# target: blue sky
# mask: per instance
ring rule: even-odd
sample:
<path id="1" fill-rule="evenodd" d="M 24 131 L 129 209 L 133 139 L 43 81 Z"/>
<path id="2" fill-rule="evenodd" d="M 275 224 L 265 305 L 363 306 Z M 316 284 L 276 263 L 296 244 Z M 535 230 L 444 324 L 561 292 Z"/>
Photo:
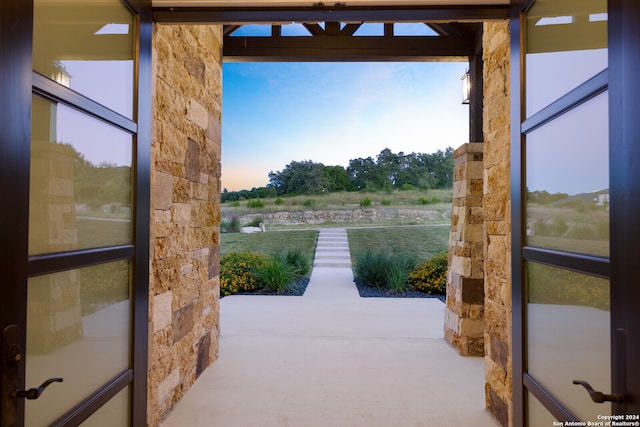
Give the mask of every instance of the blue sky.
<path id="1" fill-rule="evenodd" d="M 394 151 L 431 153 L 450 146 L 456 148 L 468 141 L 468 106 L 461 104 L 461 77 L 467 69 L 467 63 L 413 63 L 225 63 L 223 67 L 222 152 L 222 187 L 231 191 L 267 185 L 269 171 L 281 170 L 292 161 L 311 160 L 329 165 L 347 166 L 350 159 L 376 155 L 386 147 Z"/>

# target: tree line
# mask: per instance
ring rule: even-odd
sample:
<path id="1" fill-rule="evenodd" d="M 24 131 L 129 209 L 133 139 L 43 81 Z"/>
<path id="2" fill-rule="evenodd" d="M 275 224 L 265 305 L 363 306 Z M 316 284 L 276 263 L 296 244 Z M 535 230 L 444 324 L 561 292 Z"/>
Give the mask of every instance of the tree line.
<path id="1" fill-rule="evenodd" d="M 309 160 L 291 162 L 281 170 L 268 172 L 269 184 L 264 187 L 229 192 L 225 187 L 222 194 L 222 202 L 256 198 L 263 198 L 290 195 L 305 195 L 320 194 L 329 192 L 371 190 L 372 191 L 414 188 L 421 189 L 451 188 L 453 184 L 453 148 L 450 147 L 430 154 L 422 153 L 394 153 L 387 147 L 375 157 L 351 159 L 348 167 L 338 166 L 329 166 Z"/>

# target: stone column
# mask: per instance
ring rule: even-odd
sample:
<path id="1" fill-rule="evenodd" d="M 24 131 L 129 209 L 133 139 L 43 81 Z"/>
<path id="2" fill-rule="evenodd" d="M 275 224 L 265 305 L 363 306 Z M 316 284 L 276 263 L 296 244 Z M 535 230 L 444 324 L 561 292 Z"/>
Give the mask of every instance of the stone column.
<path id="1" fill-rule="evenodd" d="M 483 214 L 482 207 L 483 185 L 483 143 L 469 143 L 463 145 L 454 152 L 454 180 L 449 251 L 449 266 L 447 278 L 447 306 L 445 310 L 444 336 L 446 340 L 464 356 L 484 356 L 484 290 L 483 267 Z"/>
<path id="2" fill-rule="evenodd" d="M 160 420 L 193 384 L 198 376 L 217 358 L 219 330 L 219 248 L 221 152 L 222 52 L 222 26 L 194 25 L 156 25 L 154 31 L 153 118 L 151 188 L 151 206 L 152 212 L 150 262 L 150 324 L 148 425 L 158 425 Z"/>
<path id="3" fill-rule="evenodd" d="M 512 408 L 512 342 L 511 273 L 510 169 L 510 159 L 509 58 L 510 58 L 508 21 L 484 23 L 483 47 L 485 64 L 484 75 L 484 118 L 484 185 L 483 210 L 485 222 L 484 242 L 485 264 L 485 374 L 486 382 L 485 386 L 487 407 L 504 427 L 513 425 Z"/>

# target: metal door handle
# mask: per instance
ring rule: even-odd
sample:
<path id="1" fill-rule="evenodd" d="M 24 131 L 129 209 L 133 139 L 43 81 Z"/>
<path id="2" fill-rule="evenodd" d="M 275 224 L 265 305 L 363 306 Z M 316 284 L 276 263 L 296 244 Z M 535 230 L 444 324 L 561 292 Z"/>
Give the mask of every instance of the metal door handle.
<path id="1" fill-rule="evenodd" d="M 589 395 L 593 402 L 598 403 L 603 403 L 607 401 L 621 403 L 624 401 L 624 396 L 621 394 L 605 394 L 599 391 L 595 391 L 589 383 L 585 381 L 581 380 L 574 380 L 573 384 L 577 385 L 581 385 L 588 391 Z"/>
<path id="2" fill-rule="evenodd" d="M 63 382 L 63 378 L 51 378 L 43 382 L 40 386 L 36 388 L 32 388 L 28 390 L 16 390 L 10 393 L 12 398 L 25 398 L 31 400 L 38 399 L 47 387 L 54 382 Z"/>

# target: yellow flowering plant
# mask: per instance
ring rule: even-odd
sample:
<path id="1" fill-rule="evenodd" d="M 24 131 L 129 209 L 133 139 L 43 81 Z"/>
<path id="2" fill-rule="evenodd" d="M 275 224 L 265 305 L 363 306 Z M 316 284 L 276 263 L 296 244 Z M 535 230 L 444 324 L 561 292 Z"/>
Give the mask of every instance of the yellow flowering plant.
<path id="1" fill-rule="evenodd" d="M 221 258 L 220 265 L 220 295 L 225 296 L 240 292 L 246 292 L 255 291 L 261 285 L 257 277 L 259 271 L 263 268 L 266 263 L 265 257 L 261 254 L 249 252 L 233 252 L 225 255 Z"/>
<path id="2" fill-rule="evenodd" d="M 446 250 L 434 256 L 421 264 L 416 268 L 410 272 L 407 281 L 413 290 L 430 294 L 446 294 L 446 280 L 448 265 L 447 259 L 448 255 Z"/>

